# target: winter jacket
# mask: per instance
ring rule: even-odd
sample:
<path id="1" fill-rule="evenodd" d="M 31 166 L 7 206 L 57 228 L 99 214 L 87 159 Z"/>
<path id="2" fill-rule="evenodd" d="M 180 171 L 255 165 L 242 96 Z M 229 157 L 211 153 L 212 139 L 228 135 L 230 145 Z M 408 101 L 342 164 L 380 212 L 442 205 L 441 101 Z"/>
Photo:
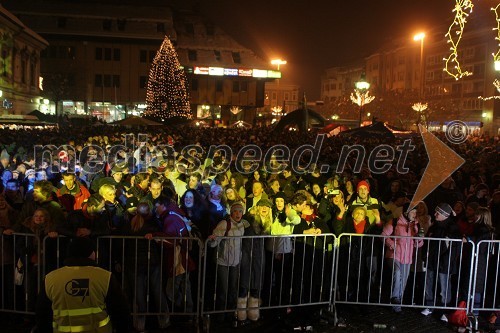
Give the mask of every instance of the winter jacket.
<path id="1" fill-rule="evenodd" d="M 408 221 L 402 214 L 398 219 L 395 228 L 392 222 L 387 223 L 384 227 L 381 235 L 386 236 L 403 236 L 408 238 L 393 238 L 389 237 L 385 238 L 385 243 L 387 246 L 387 250 L 385 254 L 385 258 L 392 258 L 403 264 L 411 264 L 413 260 L 413 255 L 415 251 L 415 247 L 421 247 L 423 243 L 422 239 L 415 240 L 414 238 L 418 233 L 418 223 Z"/>

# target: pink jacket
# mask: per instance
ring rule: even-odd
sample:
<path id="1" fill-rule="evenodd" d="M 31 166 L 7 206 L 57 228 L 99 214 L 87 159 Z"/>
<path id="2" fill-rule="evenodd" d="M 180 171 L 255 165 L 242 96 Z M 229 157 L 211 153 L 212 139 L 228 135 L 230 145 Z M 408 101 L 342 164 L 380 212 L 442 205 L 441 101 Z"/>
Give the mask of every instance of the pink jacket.
<path id="1" fill-rule="evenodd" d="M 393 222 L 387 223 L 384 227 L 381 235 L 386 236 L 405 236 L 405 238 L 397 238 L 385 237 L 385 243 L 387 246 L 385 256 L 387 258 L 392 258 L 403 264 L 412 264 L 413 256 L 416 247 L 421 247 L 424 242 L 420 239 L 416 239 L 418 232 L 418 223 L 414 222 L 408 222 L 406 218 L 402 215 L 398 220 L 394 231 Z"/>

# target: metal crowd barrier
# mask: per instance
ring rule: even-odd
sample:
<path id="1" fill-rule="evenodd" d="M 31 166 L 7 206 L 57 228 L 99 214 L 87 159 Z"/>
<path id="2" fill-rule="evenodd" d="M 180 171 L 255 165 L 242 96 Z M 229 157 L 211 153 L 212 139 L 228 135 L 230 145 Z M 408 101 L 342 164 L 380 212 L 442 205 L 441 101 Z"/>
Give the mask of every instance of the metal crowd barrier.
<path id="1" fill-rule="evenodd" d="M 398 312 L 402 307 L 409 308 L 436 309 L 455 310 L 464 309 L 459 306 L 460 301 L 465 301 L 469 310 L 469 298 L 471 287 L 472 269 L 474 261 L 475 245 L 471 242 L 464 243 L 461 239 L 391 236 L 360 234 L 341 234 L 338 239 L 335 280 L 338 288 L 338 292 L 334 301 L 337 304 L 356 304 L 386 306 L 391 306 Z"/>
<path id="2" fill-rule="evenodd" d="M 478 327 L 478 322 L 477 318 L 479 311 L 483 311 L 487 314 L 500 311 L 500 292 L 497 288 L 500 282 L 500 241 L 496 240 L 483 240 L 478 243 L 476 247 L 474 270 L 474 276 L 472 288 L 472 292 L 470 295 L 470 311 L 474 316 L 473 326 L 477 331 Z"/>
<path id="3" fill-rule="evenodd" d="M 219 237 L 204 244 L 195 238 L 156 237 L 151 240 L 133 236 L 103 236 L 96 239 L 98 265 L 112 271 L 118 278 L 131 303 L 135 320 L 144 320 L 147 315 L 165 316 L 170 315 L 191 316 L 196 322 L 203 317 L 205 331 L 210 330 L 210 316 L 237 321 L 258 319 L 260 310 L 280 312 L 298 310 L 302 314 L 325 307 L 335 315 L 334 304 L 373 305 L 423 309 L 464 310 L 458 303 L 465 302 L 468 313 L 500 311 L 500 293 L 497 289 L 500 275 L 500 241 L 482 241 L 476 245 L 459 239 L 347 234 L 307 235 Z M 63 265 L 69 238 L 62 236 L 54 238 L 45 237 L 42 241 L 32 234 L 16 233 L 12 235 L 0 235 L 2 254 L 1 270 L 0 311 L 33 315 L 35 299 L 44 276 L 49 272 Z M 18 286 L 14 280 L 14 271 L 18 262 L 22 263 L 24 276 L 22 283 Z M 476 321 L 471 324 L 477 329 Z"/>
<path id="4" fill-rule="evenodd" d="M 98 238 L 97 245 L 97 262 L 99 266 L 111 270 L 119 279 L 123 288 L 132 304 L 132 312 L 133 316 L 158 315 L 170 315 L 191 316 L 196 323 L 200 314 L 199 290 L 202 276 L 199 262 L 203 256 L 203 244 L 198 238 L 178 237 L 155 237 L 150 240 L 136 236 L 103 236 Z"/>
<path id="5" fill-rule="evenodd" d="M 205 258 L 203 276 L 202 316 L 205 332 L 210 330 L 210 314 L 218 321 L 231 321 L 236 325 L 240 322 L 258 320 L 261 310 L 268 310 L 285 312 L 300 307 L 302 313 L 323 307 L 333 311 L 332 297 L 334 284 L 335 235 L 331 234 L 315 235 L 257 236 L 227 237 L 218 237 L 205 243 Z"/>
<path id="6" fill-rule="evenodd" d="M 1 261 L 0 276 L 1 280 L 0 299 L 0 311 L 14 313 L 34 315 L 35 303 L 40 284 L 40 280 L 41 246 L 39 238 L 33 234 L 21 233 L 14 233 L 11 235 L 6 235 L 0 234 Z M 18 274 L 14 274 L 17 269 Z"/>

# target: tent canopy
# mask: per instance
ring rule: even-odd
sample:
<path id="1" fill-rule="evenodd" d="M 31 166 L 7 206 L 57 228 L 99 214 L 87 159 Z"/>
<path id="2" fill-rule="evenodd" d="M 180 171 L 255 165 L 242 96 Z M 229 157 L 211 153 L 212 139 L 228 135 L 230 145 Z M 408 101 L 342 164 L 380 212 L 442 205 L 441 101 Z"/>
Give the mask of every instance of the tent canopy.
<path id="1" fill-rule="evenodd" d="M 392 139 L 396 138 L 395 137 L 394 133 L 381 122 L 377 122 L 367 126 L 357 128 L 342 132 L 338 135 L 345 137 L 352 137 L 371 138 Z"/>
<path id="2" fill-rule="evenodd" d="M 164 124 L 153 121 L 142 117 L 135 116 L 131 116 L 124 119 L 111 123 L 112 125 L 129 126 L 163 126 Z"/>
<path id="3" fill-rule="evenodd" d="M 289 113 L 280 120 L 276 126 L 275 131 L 281 132 L 291 127 L 296 127 L 302 132 L 306 132 L 308 127 L 318 127 L 322 128 L 326 125 L 327 121 L 325 118 L 318 113 L 310 109 L 301 108 L 296 110 Z"/>

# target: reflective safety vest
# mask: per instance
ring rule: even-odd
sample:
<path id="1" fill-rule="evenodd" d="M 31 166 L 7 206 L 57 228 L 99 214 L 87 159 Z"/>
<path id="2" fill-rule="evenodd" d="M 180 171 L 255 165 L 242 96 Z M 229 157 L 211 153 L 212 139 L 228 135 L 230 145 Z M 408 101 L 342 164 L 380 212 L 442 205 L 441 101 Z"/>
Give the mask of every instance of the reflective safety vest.
<path id="1" fill-rule="evenodd" d="M 87 266 L 66 266 L 46 274 L 45 285 L 47 297 L 52 301 L 53 319 L 53 332 L 59 332 L 63 333 L 72 332 L 85 332 L 112 333 L 112 326 L 106 309 L 105 300 L 108 290 L 111 273 L 99 267 Z"/>

